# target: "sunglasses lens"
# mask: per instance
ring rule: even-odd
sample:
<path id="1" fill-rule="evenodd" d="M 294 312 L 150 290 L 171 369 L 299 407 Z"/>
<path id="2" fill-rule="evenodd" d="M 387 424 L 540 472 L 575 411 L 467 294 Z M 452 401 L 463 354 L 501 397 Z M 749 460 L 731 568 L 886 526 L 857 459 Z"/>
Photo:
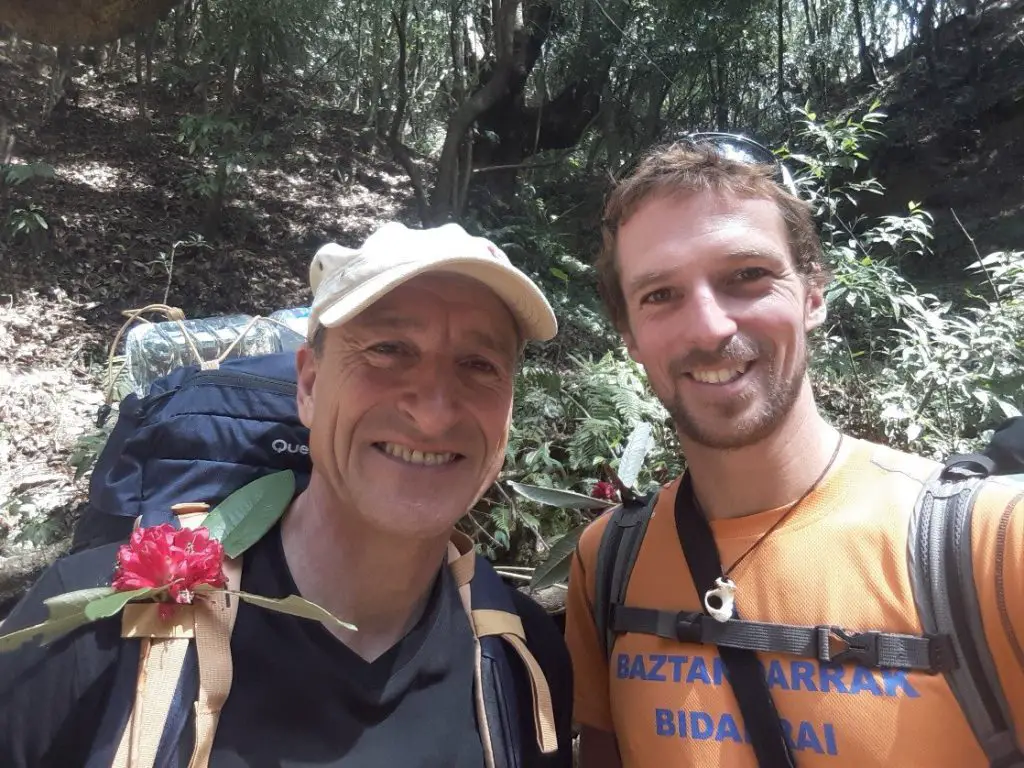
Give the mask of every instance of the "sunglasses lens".
<path id="1" fill-rule="evenodd" d="M 751 164 L 764 164 L 773 165 L 777 164 L 777 158 L 768 150 L 753 142 L 740 137 L 735 137 L 716 134 L 695 134 L 689 138 L 696 144 L 710 144 L 725 158 L 737 162 Z"/>
<path id="2" fill-rule="evenodd" d="M 793 194 L 799 197 L 794 183 L 777 157 L 765 147 L 745 137 L 728 134 L 716 133 L 697 133 L 688 135 L 687 139 L 694 144 L 706 144 L 710 145 L 725 158 L 739 163 L 775 166 L 775 180 L 783 185 Z"/>

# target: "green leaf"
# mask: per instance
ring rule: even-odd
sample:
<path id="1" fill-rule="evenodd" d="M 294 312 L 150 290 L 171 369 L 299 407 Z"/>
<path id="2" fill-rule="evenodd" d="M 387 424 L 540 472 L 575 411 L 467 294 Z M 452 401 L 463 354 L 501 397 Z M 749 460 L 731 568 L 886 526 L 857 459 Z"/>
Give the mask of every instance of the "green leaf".
<path id="1" fill-rule="evenodd" d="M 82 613 L 88 603 L 115 593 L 112 587 L 97 587 L 79 590 L 63 594 L 44 600 L 44 604 L 48 609 L 50 619 L 61 619 L 76 613 Z"/>
<path id="2" fill-rule="evenodd" d="M 553 545 L 546 560 L 535 569 L 530 585 L 531 590 L 537 590 L 567 581 L 570 569 L 572 555 L 583 532 L 589 523 L 585 523 L 570 530 Z"/>
<path id="3" fill-rule="evenodd" d="M 635 485 L 647 454 L 653 446 L 651 425 L 646 422 L 640 422 L 630 435 L 626 446 L 620 459 L 618 473 L 619 478 L 627 488 L 631 488 Z"/>
<path id="4" fill-rule="evenodd" d="M 602 499 L 598 499 L 573 492 L 509 481 L 509 485 L 518 493 L 528 499 L 535 502 L 561 508 L 584 510 L 592 510 L 610 507 L 613 503 Z"/>
<path id="5" fill-rule="evenodd" d="M 117 592 L 92 600 L 84 605 L 84 615 L 91 621 L 109 617 L 119 613 L 127 603 L 135 599 L 147 597 L 164 589 L 148 587 L 129 591 Z"/>
<path id="6" fill-rule="evenodd" d="M 44 645 L 91 621 L 84 612 L 80 611 L 66 615 L 58 619 L 50 619 L 44 622 L 4 635 L 0 635 L 0 653 L 16 649 L 36 638 Z"/>
<path id="7" fill-rule="evenodd" d="M 283 514 L 294 494 L 295 486 L 295 475 L 290 469 L 262 477 L 237 490 L 215 507 L 205 518 L 204 524 L 212 537 L 220 541 L 227 556 L 233 559 L 244 552 L 264 535 Z"/>
<path id="8" fill-rule="evenodd" d="M 358 631 L 356 626 L 340 619 L 319 606 L 296 595 L 290 595 L 284 598 L 272 598 L 245 592 L 224 590 L 228 594 L 235 595 L 241 599 L 259 607 L 303 618 L 335 625 L 351 631 Z"/>
<path id="9" fill-rule="evenodd" d="M 557 278 L 565 282 L 569 282 L 569 277 L 567 273 L 562 270 L 558 268 L 552 267 L 550 270 L 551 274 Z"/>

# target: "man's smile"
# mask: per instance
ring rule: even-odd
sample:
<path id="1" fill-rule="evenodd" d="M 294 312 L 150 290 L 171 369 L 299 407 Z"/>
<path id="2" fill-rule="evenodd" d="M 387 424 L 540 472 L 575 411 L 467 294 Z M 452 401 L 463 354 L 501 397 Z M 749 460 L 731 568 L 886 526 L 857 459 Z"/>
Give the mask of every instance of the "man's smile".
<path id="1" fill-rule="evenodd" d="M 380 452 L 390 457 L 411 465 L 424 466 L 442 466 L 452 464 L 463 458 L 463 455 L 455 452 L 437 452 L 423 451 L 393 442 L 377 442 L 372 445 Z"/>
<path id="2" fill-rule="evenodd" d="M 686 372 L 685 376 L 701 384 L 716 385 L 728 384 L 736 381 L 749 371 L 755 361 L 745 361 L 736 363 L 724 364 L 716 368 L 697 369 Z"/>

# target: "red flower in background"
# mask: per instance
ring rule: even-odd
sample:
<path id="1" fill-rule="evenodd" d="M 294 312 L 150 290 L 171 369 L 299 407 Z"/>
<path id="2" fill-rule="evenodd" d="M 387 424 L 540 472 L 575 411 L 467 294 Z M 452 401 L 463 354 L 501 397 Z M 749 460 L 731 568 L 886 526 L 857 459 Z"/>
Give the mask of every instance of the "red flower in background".
<path id="1" fill-rule="evenodd" d="M 598 481 L 592 490 L 591 496 L 595 498 L 611 501 L 616 501 L 616 491 L 615 487 L 612 483 L 605 481 Z"/>
<path id="2" fill-rule="evenodd" d="M 171 600 L 176 603 L 191 604 L 196 587 L 203 585 L 221 588 L 227 584 L 223 569 L 224 552 L 220 542 L 210 538 L 207 528 L 179 529 L 167 523 L 137 530 L 131 536 L 129 543 L 120 547 L 112 587 L 118 591 L 129 591 L 144 588 L 167 588 Z"/>

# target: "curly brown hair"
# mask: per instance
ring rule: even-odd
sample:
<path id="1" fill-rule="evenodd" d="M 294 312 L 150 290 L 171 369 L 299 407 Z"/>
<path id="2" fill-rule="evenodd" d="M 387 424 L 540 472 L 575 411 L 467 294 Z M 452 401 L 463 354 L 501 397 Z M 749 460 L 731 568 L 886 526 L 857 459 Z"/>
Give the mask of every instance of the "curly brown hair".
<path id="1" fill-rule="evenodd" d="M 633 172 L 617 184 L 608 197 L 602 220 L 603 244 L 596 263 L 599 293 L 617 330 L 628 330 L 628 318 L 618 270 L 617 239 L 619 230 L 645 201 L 656 196 L 683 196 L 694 193 L 705 192 L 744 199 L 763 198 L 775 203 L 785 223 L 794 267 L 808 281 L 824 283 L 828 276 L 822 257 L 821 245 L 810 207 L 773 180 L 772 166 L 743 163 L 725 158 L 711 146 L 678 143 L 652 150 L 640 162 Z"/>

